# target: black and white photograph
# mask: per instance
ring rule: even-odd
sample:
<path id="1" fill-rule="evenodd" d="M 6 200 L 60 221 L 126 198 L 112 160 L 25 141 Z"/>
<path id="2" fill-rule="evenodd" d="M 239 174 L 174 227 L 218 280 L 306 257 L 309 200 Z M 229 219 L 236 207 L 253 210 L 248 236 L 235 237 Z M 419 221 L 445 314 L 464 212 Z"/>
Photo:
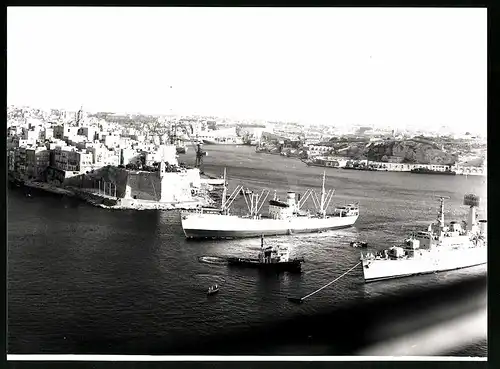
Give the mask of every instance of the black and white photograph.
<path id="1" fill-rule="evenodd" d="M 487 8 L 293 7 L 7 7 L 7 126 L 6 130 L 7 204 L 7 360 L 149 360 L 261 360 L 318 361 L 437 360 L 486 361 L 488 356 L 487 287 L 487 110 Z"/>

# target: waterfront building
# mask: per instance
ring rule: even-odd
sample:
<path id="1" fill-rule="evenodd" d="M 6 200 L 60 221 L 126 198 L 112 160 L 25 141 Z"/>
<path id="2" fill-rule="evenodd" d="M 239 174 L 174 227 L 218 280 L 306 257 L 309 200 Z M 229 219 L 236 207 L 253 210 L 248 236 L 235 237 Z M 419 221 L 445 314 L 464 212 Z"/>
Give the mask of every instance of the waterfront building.
<path id="1" fill-rule="evenodd" d="M 307 153 L 309 157 L 324 155 L 332 150 L 332 148 L 331 146 L 319 145 L 309 145 L 307 149 Z"/>
<path id="2" fill-rule="evenodd" d="M 80 174 L 92 169 L 93 160 L 92 159 L 92 154 L 76 148 L 67 146 L 63 147 L 57 146 L 54 151 L 55 167 L 60 170 L 68 172 L 72 172 L 75 174 Z"/>
<path id="3" fill-rule="evenodd" d="M 26 149 L 26 174 L 27 178 L 32 179 L 40 179 L 43 173 L 50 163 L 50 151 L 45 147 L 30 147 Z"/>
<path id="4" fill-rule="evenodd" d="M 14 169 L 15 172 L 19 177 L 24 178 L 26 175 L 26 147 L 22 146 L 24 147 L 19 147 L 15 150 Z"/>
<path id="5" fill-rule="evenodd" d="M 486 175 L 487 166 L 485 165 L 480 167 L 478 166 L 473 166 L 453 165 L 452 170 L 461 175 Z"/>
<path id="6" fill-rule="evenodd" d="M 9 173 L 13 173 L 15 170 L 15 162 L 16 150 L 12 149 L 9 149 L 7 152 L 7 165 L 8 171 Z"/>

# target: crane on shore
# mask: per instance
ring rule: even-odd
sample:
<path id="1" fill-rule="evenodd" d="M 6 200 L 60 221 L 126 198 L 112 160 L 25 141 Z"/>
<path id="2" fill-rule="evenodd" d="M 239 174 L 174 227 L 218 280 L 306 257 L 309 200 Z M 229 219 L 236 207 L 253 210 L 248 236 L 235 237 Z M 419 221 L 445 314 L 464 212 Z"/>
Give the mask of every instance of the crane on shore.
<path id="1" fill-rule="evenodd" d="M 195 167 L 199 169 L 202 174 L 203 172 L 202 168 L 203 166 L 203 157 L 207 155 L 207 152 L 203 150 L 202 145 L 199 141 L 195 140 L 191 135 L 189 131 L 192 130 L 191 125 L 182 124 L 178 122 L 173 122 L 173 133 L 171 136 L 171 141 L 174 142 L 178 139 L 177 135 L 177 131 L 178 127 L 184 130 L 190 142 L 194 149 L 195 155 Z"/>

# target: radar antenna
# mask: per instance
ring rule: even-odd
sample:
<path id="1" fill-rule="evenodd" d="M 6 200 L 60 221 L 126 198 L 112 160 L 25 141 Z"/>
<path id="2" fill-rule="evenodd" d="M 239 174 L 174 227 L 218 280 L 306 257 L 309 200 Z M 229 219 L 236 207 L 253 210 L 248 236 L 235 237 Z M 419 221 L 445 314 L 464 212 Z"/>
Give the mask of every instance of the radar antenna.
<path id="1" fill-rule="evenodd" d="M 469 206 L 469 212 L 467 224 L 467 230 L 472 231 L 474 227 L 476 224 L 476 219 L 477 215 L 476 212 L 476 208 L 478 208 L 480 203 L 480 197 L 474 194 L 465 194 L 463 203 L 465 206 Z"/>

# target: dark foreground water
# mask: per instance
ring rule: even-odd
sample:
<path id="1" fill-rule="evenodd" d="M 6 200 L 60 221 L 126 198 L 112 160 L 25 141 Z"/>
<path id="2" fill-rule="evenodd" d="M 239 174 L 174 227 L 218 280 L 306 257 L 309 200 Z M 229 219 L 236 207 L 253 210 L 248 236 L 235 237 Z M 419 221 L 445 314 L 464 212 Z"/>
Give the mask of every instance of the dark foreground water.
<path id="1" fill-rule="evenodd" d="M 259 239 L 227 241 L 187 242 L 183 236 L 178 212 L 142 211 L 109 211 L 69 199 L 40 193 L 29 199 L 19 190 L 8 190 L 8 353 L 158 353 L 184 335 L 200 336 L 264 323 L 299 313 L 313 315 L 318 311 L 352 302 L 363 302 L 379 296 L 393 296 L 412 288 L 420 289 L 483 273 L 486 268 L 482 267 L 364 285 L 361 269 L 357 269 L 301 305 L 291 304 L 287 296 L 303 296 L 338 276 L 359 261 L 359 250 L 350 247 L 349 242 L 356 239 L 367 240 L 373 248 L 387 247 L 397 242 L 415 227 L 426 227 L 436 216 L 438 204 L 434 195 L 451 196 L 446 205 L 446 219 L 464 220 L 468 211 L 461 203 L 465 193 L 475 193 L 482 197 L 481 216 L 486 212 L 486 177 L 439 176 L 381 172 L 367 172 L 327 169 L 327 187 L 336 189 L 335 204 L 358 200 L 362 213 L 355 227 L 346 230 L 282 237 L 277 240 L 289 244 L 292 254 L 306 257 L 302 275 L 263 275 L 255 271 L 229 268 L 211 258 L 199 258 L 205 256 L 255 256 L 259 250 Z M 308 167 L 299 161 L 271 155 L 257 154 L 249 147 L 206 146 L 209 154 L 205 159 L 205 171 L 219 175 L 226 166 L 231 188 L 240 183 L 254 190 L 263 188 L 276 189 L 282 198 L 289 189 L 302 192 L 311 187 L 320 188 L 322 168 Z M 486 356 L 486 341 L 453 352 L 458 355 Z M 213 282 L 221 285 L 221 293 L 208 299 L 205 291 Z M 234 205 L 235 211 L 246 207 L 241 197 Z M 194 161 L 191 153 L 181 160 Z"/>

